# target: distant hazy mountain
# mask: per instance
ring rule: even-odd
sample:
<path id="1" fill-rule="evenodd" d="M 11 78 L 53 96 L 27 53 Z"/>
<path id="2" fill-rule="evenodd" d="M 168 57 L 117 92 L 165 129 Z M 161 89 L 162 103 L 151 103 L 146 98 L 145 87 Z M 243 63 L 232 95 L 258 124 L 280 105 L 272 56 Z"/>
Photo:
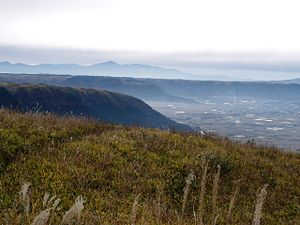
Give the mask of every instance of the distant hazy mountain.
<path id="1" fill-rule="evenodd" d="M 179 70 L 174 69 L 170 69 L 159 67 L 147 65 L 135 64 L 118 64 L 112 61 L 109 61 L 88 66 L 84 66 L 76 64 L 45 64 L 31 65 L 18 63 L 14 64 L 7 62 L 0 62 L 0 72 L 5 73 L 12 73 L 47 74 L 58 74 L 81 75 L 90 75 L 113 76 L 123 76 L 139 78 L 153 78 L 174 79 L 178 79 L 207 80 L 231 80 L 235 79 L 230 77 L 224 76 L 214 76 L 206 75 L 208 76 L 201 75 L 201 76 L 193 74 L 185 73 Z"/>
<path id="2" fill-rule="evenodd" d="M 37 65 L 17 64 L 12 64 L 8 62 L 0 62 L 0 72 L 19 73 L 35 73 L 58 74 L 83 75 L 91 75 L 114 76 L 124 76 L 143 77 L 170 78 L 180 76 L 178 77 L 187 76 L 192 76 L 194 75 L 184 73 L 180 71 L 173 69 L 166 69 L 158 67 L 145 65 L 135 64 L 127 64 L 121 65 L 116 63 L 112 61 L 107 61 L 109 62 L 100 63 L 88 66 L 84 66 L 75 64 L 41 64 Z"/>
<path id="3" fill-rule="evenodd" d="M 300 71 L 300 63 L 298 62 L 288 62 L 284 63 L 274 62 L 252 63 L 232 62 L 213 62 L 209 63 L 199 63 L 196 65 L 202 68 L 209 68 L 230 69 L 248 70 L 259 71 L 265 71 L 282 72 L 299 73 Z"/>
<path id="4" fill-rule="evenodd" d="M 287 84 L 271 82 L 240 82 L 218 81 L 203 81 L 181 80 L 171 80 L 155 79 L 151 79 L 152 83 L 157 85 L 170 95 L 176 94 L 178 96 L 189 98 L 198 97 L 196 98 L 231 97 L 241 97 L 260 98 L 282 100 L 294 100 L 299 101 L 300 91 L 300 85 L 295 83 Z"/>
<path id="5" fill-rule="evenodd" d="M 139 99 L 129 96 L 111 92 L 92 89 L 79 89 L 68 87 L 62 87 L 39 84 L 12 84 L 2 83 L 0 86 L 0 106 L 8 108 L 17 109 L 24 111 L 37 111 L 50 112 L 61 115 L 70 114 L 80 116 L 85 116 L 98 119 L 102 121 L 111 122 L 121 124 L 136 125 L 166 129 L 173 128 L 180 130 L 192 130 L 189 127 L 175 122 L 154 110 L 148 105 Z"/>
<path id="6" fill-rule="evenodd" d="M 276 82 L 278 83 L 293 84 L 300 84 L 300 78 L 296 78 L 297 79 L 284 80 Z"/>

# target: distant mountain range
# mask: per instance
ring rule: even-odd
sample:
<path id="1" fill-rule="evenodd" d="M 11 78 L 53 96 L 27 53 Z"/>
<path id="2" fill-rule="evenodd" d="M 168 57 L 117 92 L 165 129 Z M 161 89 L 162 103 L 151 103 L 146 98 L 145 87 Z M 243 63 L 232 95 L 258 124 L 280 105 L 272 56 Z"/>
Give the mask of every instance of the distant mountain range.
<path id="1" fill-rule="evenodd" d="M 220 98 L 227 97 L 240 98 L 238 97 L 247 98 L 269 99 L 278 100 L 284 100 L 299 101 L 300 91 L 300 85 L 295 83 L 255 82 L 244 82 L 216 81 L 203 81 L 181 80 L 172 80 L 156 79 L 152 79 L 151 82 L 157 85 L 170 95 L 175 95 L 190 99 L 197 98 Z"/>
<path id="2" fill-rule="evenodd" d="M 275 82 L 277 83 L 292 84 L 300 84 L 300 78 L 297 78 L 295 79 L 286 80 L 280 81 Z"/>
<path id="3" fill-rule="evenodd" d="M 144 78 L 180 79 L 203 80 L 235 80 L 237 79 L 228 76 L 206 75 L 197 75 L 183 72 L 179 70 L 159 67 L 155 66 L 138 64 L 119 64 L 113 61 L 109 61 L 92 65 L 86 66 L 75 64 L 45 64 L 31 65 L 19 63 L 14 64 L 6 61 L 0 63 L 0 73 L 17 73 L 40 74 L 54 74 L 83 75 L 114 76 L 120 77 L 123 76 L 127 77 Z"/>
<path id="4" fill-rule="evenodd" d="M 125 95 L 101 90 L 90 89 L 63 87 L 41 84 L 14 84 L 2 83 L 0 86 L 0 106 L 7 108 L 18 109 L 22 111 L 28 111 L 49 112 L 60 115 L 72 114 L 72 115 L 89 117 L 97 119 L 101 121 L 130 125 L 137 125 L 145 127 L 149 127 L 165 129 L 173 129 L 191 131 L 192 129 L 188 126 L 177 123 L 164 116 L 139 99 Z"/>
<path id="5" fill-rule="evenodd" d="M 280 72 L 299 73 L 300 71 L 300 63 L 298 62 L 274 62 L 252 63 L 232 62 L 218 62 L 214 63 L 213 62 L 209 63 L 198 63 L 197 65 L 202 67 L 203 68 L 210 68 L 231 69 L 249 70 L 258 71 L 267 71 Z"/>
<path id="6" fill-rule="evenodd" d="M 0 62 L 0 72 L 25 73 L 34 73 L 57 74 L 84 75 L 93 75 L 122 76 L 149 77 L 155 76 L 158 77 L 166 77 L 170 78 L 173 76 L 177 76 L 188 75 L 180 71 L 172 69 L 165 69 L 158 67 L 136 64 L 129 64 L 121 65 L 111 61 L 100 63 L 88 66 L 84 66 L 76 64 L 47 64 L 31 65 L 18 63 L 14 64 L 7 62 Z"/>

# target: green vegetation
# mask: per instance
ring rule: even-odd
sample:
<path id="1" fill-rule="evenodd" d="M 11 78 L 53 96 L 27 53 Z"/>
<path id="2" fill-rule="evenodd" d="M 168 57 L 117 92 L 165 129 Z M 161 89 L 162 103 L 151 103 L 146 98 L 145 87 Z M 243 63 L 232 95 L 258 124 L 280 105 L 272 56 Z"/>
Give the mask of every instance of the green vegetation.
<path id="1" fill-rule="evenodd" d="M 134 127 L 127 127 L 93 122 L 89 120 L 38 114 L 28 114 L 0 110 L 0 153 L 0 224 L 31 224 L 39 213 L 50 218 L 46 224 L 60 224 L 71 224 L 73 217 L 80 224 L 195 224 L 195 218 L 198 224 L 233 224 L 242 225 L 251 224 L 256 217 L 256 224 L 300 224 L 300 154 L 282 152 L 275 149 L 257 146 L 252 142 L 246 144 L 234 143 L 226 139 L 210 136 L 201 136 L 197 134 L 179 133 Z M 53 203 L 58 199 L 59 204 L 53 209 Z M 56 198 L 50 199 L 55 194 Z"/>

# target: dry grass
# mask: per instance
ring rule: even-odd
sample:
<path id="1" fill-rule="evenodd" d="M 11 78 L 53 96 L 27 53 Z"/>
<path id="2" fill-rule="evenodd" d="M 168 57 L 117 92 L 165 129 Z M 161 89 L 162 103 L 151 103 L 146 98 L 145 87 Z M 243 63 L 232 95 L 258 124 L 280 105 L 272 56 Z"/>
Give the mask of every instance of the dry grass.
<path id="1" fill-rule="evenodd" d="M 184 214 L 186 206 L 188 200 L 188 196 L 190 191 L 190 187 L 192 183 L 195 178 L 194 172 L 192 171 L 188 176 L 186 179 L 186 185 L 184 189 L 184 192 L 182 204 L 182 216 L 184 216 Z"/>
<path id="2" fill-rule="evenodd" d="M 217 168 L 217 172 L 214 177 L 213 184 L 213 188 L 212 193 L 213 191 L 212 200 L 212 221 L 214 221 L 213 224 L 216 224 L 219 216 L 217 211 L 217 200 L 219 188 L 219 184 L 221 169 L 220 165 L 218 165 Z"/>
<path id="3" fill-rule="evenodd" d="M 127 127 L 96 123 L 88 120 L 64 117 L 60 118 L 51 115 L 31 114 L 22 114 L 0 109 L 0 224 L 60 224 L 64 221 L 80 224 L 161 224 L 206 224 L 249 225 L 255 220 L 262 224 L 281 225 L 295 225 L 299 221 L 300 201 L 300 155 L 293 153 L 285 153 L 272 148 L 236 143 L 221 138 L 210 136 L 205 137 L 195 134 L 185 134 L 133 127 Z M 256 190 L 264 190 L 264 184 L 269 184 L 267 197 L 263 191 L 258 199 Z M 30 186 L 26 185 L 20 180 L 30 182 Z M 84 195 L 75 202 L 76 196 Z M 191 170 L 196 179 L 191 178 Z M 136 196 L 140 197 L 135 201 Z"/>
<path id="4" fill-rule="evenodd" d="M 200 192 L 199 209 L 199 213 L 197 221 L 200 221 L 196 224 L 202 225 L 204 224 L 203 220 L 205 203 L 204 200 L 205 202 L 206 185 L 207 175 L 209 164 L 209 159 L 206 158 L 204 162 L 204 169 L 201 181 L 201 183 L 200 188 L 201 186 Z"/>
<path id="5" fill-rule="evenodd" d="M 236 184 L 235 189 L 230 199 L 230 201 L 227 214 L 226 218 L 226 222 L 225 224 L 227 225 L 231 223 L 231 218 L 234 207 L 236 202 L 240 187 L 240 181 L 237 181 Z"/>
<path id="6" fill-rule="evenodd" d="M 268 185 L 265 185 L 260 191 L 257 197 L 257 200 L 254 214 L 254 218 L 252 224 L 253 225 L 259 225 L 261 224 L 261 220 L 262 216 L 263 205 L 266 199 L 267 195 L 267 191 L 266 189 Z"/>

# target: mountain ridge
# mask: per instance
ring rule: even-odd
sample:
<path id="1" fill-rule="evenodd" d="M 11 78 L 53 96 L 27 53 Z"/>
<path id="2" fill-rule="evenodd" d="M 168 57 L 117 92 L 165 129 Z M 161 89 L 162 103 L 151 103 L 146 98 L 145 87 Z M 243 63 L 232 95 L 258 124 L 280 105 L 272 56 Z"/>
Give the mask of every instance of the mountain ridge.
<path id="1" fill-rule="evenodd" d="M 101 90 L 82 88 L 63 87 L 41 84 L 16 84 L 0 83 L 0 106 L 7 108 L 18 109 L 25 112 L 32 111 L 36 111 L 49 112 L 60 115 L 71 114 L 77 116 L 84 116 L 99 119 L 102 121 L 128 125 L 137 125 L 147 127 L 166 129 L 174 129 L 192 131 L 192 129 L 185 125 L 179 124 L 164 116 L 139 99 L 127 95 Z"/>
<path id="2" fill-rule="evenodd" d="M 266 99 L 273 98 L 295 100 L 299 100 L 300 90 L 300 85 L 293 81 L 288 82 L 260 81 L 205 81 L 197 80 L 175 79 L 136 78 L 130 77 L 93 76 L 67 75 L 43 74 L 20 74 L 0 73 L 0 82 L 25 83 L 43 83 L 53 85 L 91 88 L 102 89 L 125 94 L 139 98 L 145 101 L 162 101 L 188 103 L 197 103 L 196 98 L 207 98 L 215 96 L 247 97 L 266 98 Z"/>
<path id="3" fill-rule="evenodd" d="M 0 73 L 0 81 L 4 82 L 21 83 L 42 83 L 51 85 L 68 86 L 78 88 L 82 87 L 87 88 L 104 89 L 110 91 L 121 93 L 129 95 L 136 97 L 145 101 L 156 101 L 185 102 L 191 102 L 196 103 L 192 100 L 187 98 L 179 97 L 175 95 L 170 95 L 157 85 L 146 81 L 145 80 L 127 77 L 119 77 L 97 76 L 66 75 L 59 75 L 37 74 L 6 74 Z"/>

